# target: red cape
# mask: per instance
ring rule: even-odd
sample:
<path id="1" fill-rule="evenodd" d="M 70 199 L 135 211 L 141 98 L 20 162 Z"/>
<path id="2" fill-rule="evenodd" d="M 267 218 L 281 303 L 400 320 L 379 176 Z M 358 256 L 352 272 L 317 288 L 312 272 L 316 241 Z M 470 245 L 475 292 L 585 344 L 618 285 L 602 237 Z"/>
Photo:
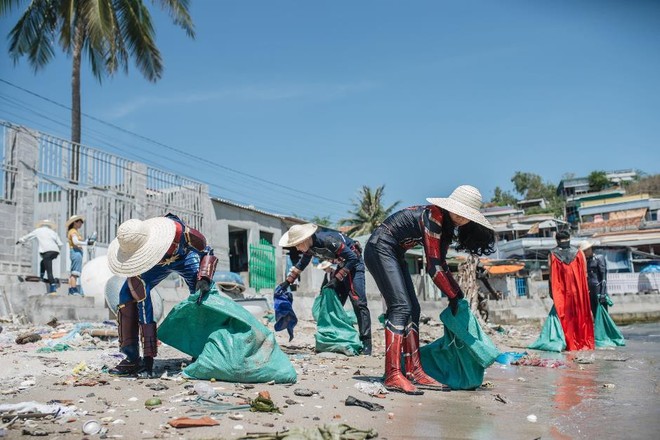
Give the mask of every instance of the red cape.
<path id="1" fill-rule="evenodd" d="M 595 345 L 594 338 L 594 325 L 591 310 L 586 271 L 586 260 L 582 252 L 579 250 L 574 260 L 569 264 L 565 264 L 554 255 L 550 253 L 551 267 L 551 284 L 554 304 L 564 332 L 568 351 L 587 349 L 592 351 Z"/>

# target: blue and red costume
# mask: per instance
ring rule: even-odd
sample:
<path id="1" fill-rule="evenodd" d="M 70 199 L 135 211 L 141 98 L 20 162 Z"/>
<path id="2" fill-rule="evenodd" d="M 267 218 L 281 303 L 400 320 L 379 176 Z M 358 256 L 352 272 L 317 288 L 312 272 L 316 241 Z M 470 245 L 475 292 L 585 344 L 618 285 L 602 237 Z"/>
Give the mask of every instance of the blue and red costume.
<path id="1" fill-rule="evenodd" d="M 151 290 L 173 272 L 181 276 L 188 286 L 191 295 L 200 289 L 208 291 L 217 265 L 217 260 L 202 233 L 188 226 L 181 219 L 169 213 L 166 217 L 175 222 L 176 231 L 173 241 L 163 258 L 154 266 L 142 274 L 127 278 L 120 291 L 118 311 L 119 337 L 120 349 L 127 357 L 109 373 L 119 375 L 133 374 L 145 370 L 150 374 L 153 368 L 153 360 L 157 353 L 157 326 L 154 320 Z M 141 340 L 144 359 L 140 359 L 138 344 L 140 332 L 142 336 Z"/>

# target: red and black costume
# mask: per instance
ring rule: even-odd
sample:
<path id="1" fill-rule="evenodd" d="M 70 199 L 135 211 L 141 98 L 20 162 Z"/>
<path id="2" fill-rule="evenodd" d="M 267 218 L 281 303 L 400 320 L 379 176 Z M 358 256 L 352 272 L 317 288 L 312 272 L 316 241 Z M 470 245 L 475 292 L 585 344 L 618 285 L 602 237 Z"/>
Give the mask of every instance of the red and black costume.
<path id="1" fill-rule="evenodd" d="M 385 333 L 386 345 L 386 373 L 385 386 L 400 391 L 412 394 L 420 393 L 406 378 L 419 385 L 437 388 L 443 387 L 423 371 L 418 351 L 419 345 L 418 329 L 421 310 L 404 256 L 406 251 L 417 245 L 423 245 L 425 254 L 427 271 L 433 281 L 453 302 L 463 297 L 463 293 L 451 274 L 445 259 L 451 240 L 448 234 L 443 236 L 443 221 L 449 214 L 438 206 L 429 205 L 411 207 L 397 212 L 386 219 L 372 234 L 365 248 L 365 262 L 387 304 Z M 400 358 L 402 351 L 405 358 L 406 376 L 402 375 L 400 369 Z"/>

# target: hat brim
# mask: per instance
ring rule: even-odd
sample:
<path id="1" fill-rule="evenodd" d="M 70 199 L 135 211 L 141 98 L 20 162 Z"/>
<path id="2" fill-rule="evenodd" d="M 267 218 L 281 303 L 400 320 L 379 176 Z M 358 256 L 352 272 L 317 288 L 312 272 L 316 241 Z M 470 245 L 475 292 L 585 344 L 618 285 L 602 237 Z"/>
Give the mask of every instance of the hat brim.
<path id="1" fill-rule="evenodd" d="M 314 234 L 318 228 L 318 225 L 314 225 L 307 230 L 306 230 L 304 234 L 296 240 L 291 239 L 289 231 L 283 234 L 278 243 L 282 247 L 293 247 L 301 243 Z"/>
<path id="2" fill-rule="evenodd" d="M 35 228 L 40 228 L 38 227 L 46 226 L 52 229 L 56 229 L 57 228 L 57 224 L 51 221 L 47 220 L 43 220 L 36 223 Z"/>
<path id="3" fill-rule="evenodd" d="M 491 230 L 494 230 L 494 228 L 481 212 L 455 200 L 450 198 L 426 198 L 427 201 L 448 211 L 458 215 L 483 226 Z"/>
<path id="4" fill-rule="evenodd" d="M 110 269 L 114 274 L 129 277 L 136 276 L 145 272 L 155 266 L 165 255 L 172 243 L 176 232 L 176 226 L 173 220 L 163 217 L 157 217 L 145 221 L 149 234 L 146 241 L 143 246 L 131 253 L 123 252 L 120 247 L 117 237 L 109 244 L 107 257 Z"/>
<path id="5" fill-rule="evenodd" d="M 66 228 L 67 230 L 70 229 L 71 225 L 75 222 L 79 220 L 85 221 L 84 217 L 79 215 L 76 215 L 69 219 L 66 223 Z"/>

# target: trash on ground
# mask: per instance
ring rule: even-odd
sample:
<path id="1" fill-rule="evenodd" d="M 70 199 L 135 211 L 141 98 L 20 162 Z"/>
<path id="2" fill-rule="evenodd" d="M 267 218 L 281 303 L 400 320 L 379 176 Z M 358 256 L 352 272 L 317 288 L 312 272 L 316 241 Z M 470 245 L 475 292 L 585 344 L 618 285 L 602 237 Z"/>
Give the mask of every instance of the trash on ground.
<path id="1" fill-rule="evenodd" d="M 197 427 L 212 426 L 219 425 L 219 421 L 207 416 L 203 416 L 205 417 L 197 418 L 181 417 L 173 419 L 167 422 L 169 425 L 175 428 L 184 428 Z"/>
<path id="2" fill-rule="evenodd" d="M 506 404 L 508 403 L 506 399 L 499 394 L 495 394 L 495 400 L 504 404 Z"/>
<path id="3" fill-rule="evenodd" d="M 294 390 L 294 395 L 298 396 L 309 397 L 314 395 L 315 394 L 319 394 L 318 391 L 315 391 L 304 388 L 298 388 Z"/>
<path id="4" fill-rule="evenodd" d="M 605 383 L 604 385 L 603 383 L 603 388 L 615 388 L 615 384 L 609 383 Z"/>
<path id="5" fill-rule="evenodd" d="M 357 390 L 365 394 L 376 397 L 381 398 L 385 398 L 385 395 L 389 392 L 385 388 L 381 382 L 372 382 L 368 383 L 362 382 L 358 382 L 353 385 Z"/>
<path id="6" fill-rule="evenodd" d="M 557 368 L 566 367 L 566 363 L 564 361 L 556 359 L 543 358 L 533 355 L 528 355 L 512 362 L 511 361 L 511 365 L 522 366 L 531 366 L 551 368 Z"/>
<path id="7" fill-rule="evenodd" d="M 537 416 L 533 414 L 531 414 L 527 416 L 527 420 L 530 422 L 534 423 L 537 422 Z"/>
<path id="8" fill-rule="evenodd" d="M 357 406 L 365 408 L 371 411 L 381 411 L 385 409 L 382 405 L 376 403 L 360 400 L 352 396 L 348 396 L 345 401 L 345 406 Z"/>
<path id="9" fill-rule="evenodd" d="M 275 412 L 280 413 L 279 409 L 270 398 L 266 398 L 260 393 L 257 397 L 250 402 L 251 412 Z"/>
<path id="10" fill-rule="evenodd" d="M 18 344 L 24 344 L 36 342 L 42 339 L 41 335 L 40 335 L 36 333 L 25 333 L 18 336 L 17 337 L 15 341 Z"/>
<path id="11" fill-rule="evenodd" d="M 150 398 L 145 401 L 145 407 L 148 408 L 154 408 L 154 407 L 162 405 L 162 403 L 161 399 L 157 398 Z"/>

